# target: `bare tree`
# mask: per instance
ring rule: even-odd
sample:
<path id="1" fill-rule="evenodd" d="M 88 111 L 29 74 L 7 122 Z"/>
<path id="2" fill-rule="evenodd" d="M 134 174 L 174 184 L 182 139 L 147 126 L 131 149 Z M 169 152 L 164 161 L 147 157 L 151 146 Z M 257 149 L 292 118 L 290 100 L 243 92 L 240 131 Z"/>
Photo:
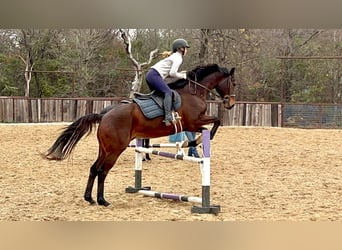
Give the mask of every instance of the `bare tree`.
<path id="1" fill-rule="evenodd" d="M 134 93 L 135 92 L 139 92 L 141 88 L 143 77 L 143 67 L 148 65 L 151 64 L 152 60 L 158 55 L 159 49 L 157 48 L 150 52 L 148 61 L 141 63 L 138 62 L 134 57 L 132 53 L 132 48 L 130 35 L 125 31 L 121 29 L 120 30 L 122 40 L 123 39 L 124 43 L 126 46 L 126 52 L 135 69 L 135 75 L 134 79 L 132 83 L 132 86 L 129 97 L 133 99 Z"/>
<path id="2" fill-rule="evenodd" d="M 21 43 L 23 46 L 25 50 L 26 55 L 26 59 L 19 55 L 19 58 L 24 62 L 25 66 L 25 78 L 26 82 L 25 93 L 25 97 L 29 97 L 30 93 L 30 84 L 34 62 L 33 59 L 33 51 L 31 41 L 32 34 L 36 31 L 33 30 L 21 30 L 22 38 Z"/>
<path id="3" fill-rule="evenodd" d="M 199 58 L 200 64 L 204 64 L 208 63 L 208 58 L 207 60 L 208 54 L 208 49 L 209 37 L 211 33 L 211 29 L 201 29 L 200 32 L 200 41 Z"/>
<path id="4" fill-rule="evenodd" d="M 34 63 L 31 64 L 30 60 L 30 56 L 28 52 L 26 59 L 26 60 L 21 56 L 19 54 L 20 59 L 24 62 L 25 66 L 25 78 L 26 82 L 25 91 L 25 97 L 29 97 L 30 93 L 30 83 L 32 76 L 32 71 L 34 64 Z"/>

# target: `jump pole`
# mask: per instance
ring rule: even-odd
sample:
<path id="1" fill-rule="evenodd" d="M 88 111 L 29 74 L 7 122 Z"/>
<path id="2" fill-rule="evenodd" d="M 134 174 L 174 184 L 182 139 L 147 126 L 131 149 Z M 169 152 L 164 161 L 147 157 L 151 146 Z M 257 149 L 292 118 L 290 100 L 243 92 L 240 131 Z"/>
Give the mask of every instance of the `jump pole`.
<path id="1" fill-rule="evenodd" d="M 138 193 L 140 193 L 144 195 L 161 199 L 169 199 L 179 201 L 191 202 L 198 203 L 202 203 L 202 199 L 198 197 L 194 197 L 182 195 L 169 193 L 162 193 L 149 190 L 139 190 Z"/>
<path id="2" fill-rule="evenodd" d="M 210 136 L 210 131 L 205 129 L 202 133 L 202 142 L 203 158 L 197 158 L 184 155 L 179 153 L 175 154 L 167 152 L 158 151 L 153 149 L 147 148 L 142 148 L 142 139 L 137 139 L 135 147 L 136 147 L 135 162 L 135 186 L 126 188 L 126 193 L 140 193 L 144 195 L 159 198 L 171 199 L 176 200 L 185 201 L 189 201 L 197 203 L 201 203 L 201 206 L 193 206 L 191 210 L 192 213 L 196 213 L 205 214 L 203 213 L 213 214 L 217 215 L 220 211 L 220 205 L 210 205 Z M 201 172 L 202 180 L 202 198 L 196 197 L 190 197 L 182 195 L 162 193 L 151 191 L 151 187 L 142 187 L 142 183 L 141 179 L 142 175 L 142 165 L 143 153 L 148 153 L 174 159 L 181 160 L 185 160 L 199 163 Z"/>
<path id="3" fill-rule="evenodd" d="M 183 149 L 182 148 L 181 142 L 177 142 L 175 143 L 163 143 L 153 144 L 149 144 L 147 148 L 176 148 L 178 154 L 184 153 Z M 137 148 L 142 146 L 142 142 L 139 143 L 141 145 L 139 146 L 138 146 L 138 142 L 135 144 L 131 144 L 127 147 Z M 142 141 L 142 139 L 137 139 L 137 141 Z M 148 153 L 150 152 L 146 152 L 144 153 Z"/>

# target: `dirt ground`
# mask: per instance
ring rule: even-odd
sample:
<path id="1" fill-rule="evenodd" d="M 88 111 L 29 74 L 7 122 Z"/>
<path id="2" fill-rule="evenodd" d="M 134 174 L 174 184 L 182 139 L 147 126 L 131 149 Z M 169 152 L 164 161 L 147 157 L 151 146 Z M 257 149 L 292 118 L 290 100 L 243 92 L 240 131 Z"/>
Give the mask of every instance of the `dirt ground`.
<path id="1" fill-rule="evenodd" d="M 70 159 L 59 162 L 41 159 L 40 154 L 49 148 L 66 124 L 0 124 L 0 136 L 1 140 L 0 157 L 1 170 L 0 175 L 0 220 L 5 221 L 120 221 L 256 221 L 260 220 L 283 221 L 342 221 L 342 130 L 314 130 L 250 127 L 220 127 L 216 136 L 211 145 L 211 204 L 221 206 L 221 212 L 217 215 L 191 213 L 192 203 L 158 199 L 135 194 L 125 193 L 125 188 L 134 184 L 134 150 L 126 149 L 108 175 L 105 185 L 105 197 L 112 204 L 108 207 L 90 205 L 82 199 L 90 167 L 97 157 L 97 140 L 94 133 L 80 141 Z M 143 163 L 143 185 L 152 186 L 152 190 L 196 196 L 201 196 L 201 177 L 198 164 L 184 161 L 178 161 L 152 155 L 152 161 Z M 168 142 L 168 137 L 153 139 L 152 143 Z M 96 197 L 96 184 L 92 196 Z"/>

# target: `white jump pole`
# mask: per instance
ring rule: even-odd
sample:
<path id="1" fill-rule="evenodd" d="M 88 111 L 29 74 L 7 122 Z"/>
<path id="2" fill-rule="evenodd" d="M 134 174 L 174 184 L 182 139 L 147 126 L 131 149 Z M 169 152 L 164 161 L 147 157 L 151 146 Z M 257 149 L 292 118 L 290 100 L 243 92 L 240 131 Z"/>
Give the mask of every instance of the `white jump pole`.
<path id="1" fill-rule="evenodd" d="M 142 139 L 136 139 L 136 145 L 130 145 L 131 147 L 135 147 L 135 186 L 126 188 L 126 192 L 131 193 L 139 193 L 148 196 L 152 197 L 194 202 L 197 203 L 201 203 L 202 206 L 193 206 L 191 210 L 192 213 L 203 213 L 218 214 L 220 210 L 220 206 L 218 205 L 210 206 L 210 149 L 210 131 L 205 129 L 202 133 L 202 142 L 203 158 L 198 158 L 192 157 L 177 153 L 175 154 L 167 152 L 158 151 L 154 149 L 146 148 L 142 148 Z M 150 187 L 142 187 L 142 183 L 141 179 L 142 175 L 142 165 L 143 153 L 148 153 L 165 157 L 173 159 L 190 161 L 199 163 L 201 172 L 202 180 L 202 198 L 196 197 L 191 197 L 177 194 L 163 193 L 152 191 Z M 154 145 L 157 147 L 162 147 L 163 144 L 152 144 L 150 147 Z M 167 143 L 167 147 L 171 147 L 171 145 Z M 177 145 L 173 144 L 172 147 L 177 147 Z"/>

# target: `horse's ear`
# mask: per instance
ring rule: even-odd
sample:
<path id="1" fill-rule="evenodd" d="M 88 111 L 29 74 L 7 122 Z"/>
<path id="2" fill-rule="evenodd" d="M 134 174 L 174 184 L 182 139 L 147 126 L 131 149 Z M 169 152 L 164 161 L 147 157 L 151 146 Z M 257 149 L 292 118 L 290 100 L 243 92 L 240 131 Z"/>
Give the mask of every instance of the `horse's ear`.
<path id="1" fill-rule="evenodd" d="M 234 66 L 230 71 L 230 75 L 234 75 L 235 70 Z"/>

